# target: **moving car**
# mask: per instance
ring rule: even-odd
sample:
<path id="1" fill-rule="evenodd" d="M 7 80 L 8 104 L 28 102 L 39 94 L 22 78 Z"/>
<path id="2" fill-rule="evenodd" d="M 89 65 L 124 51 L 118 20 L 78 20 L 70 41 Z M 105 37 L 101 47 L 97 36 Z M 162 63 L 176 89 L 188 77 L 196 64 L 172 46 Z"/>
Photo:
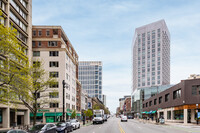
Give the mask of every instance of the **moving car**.
<path id="1" fill-rule="evenodd" d="M 70 122 L 65 122 L 67 123 L 63 122 L 60 122 L 55 125 L 57 126 L 56 129 L 57 133 L 66 133 L 74 130 L 73 129 L 73 128 Z"/>
<path id="2" fill-rule="evenodd" d="M 70 122 L 73 127 L 73 129 L 76 129 L 80 128 L 80 124 L 78 120 L 77 119 L 74 119 L 70 120 Z"/>
<path id="3" fill-rule="evenodd" d="M 56 131 L 56 125 L 52 123 L 47 123 L 49 124 L 38 124 L 32 127 L 28 132 L 31 133 L 55 133 Z"/>
<path id="4" fill-rule="evenodd" d="M 129 115 L 128 118 L 129 119 L 133 119 L 133 116 Z"/>
<path id="5" fill-rule="evenodd" d="M 103 119 L 105 121 L 107 121 L 107 115 L 105 113 Z"/>
<path id="6" fill-rule="evenodd" d="M 126 121 L 127 122 L 128 121 L 127 116 L 122 116 L 121 118 L 121 122 Z"/>

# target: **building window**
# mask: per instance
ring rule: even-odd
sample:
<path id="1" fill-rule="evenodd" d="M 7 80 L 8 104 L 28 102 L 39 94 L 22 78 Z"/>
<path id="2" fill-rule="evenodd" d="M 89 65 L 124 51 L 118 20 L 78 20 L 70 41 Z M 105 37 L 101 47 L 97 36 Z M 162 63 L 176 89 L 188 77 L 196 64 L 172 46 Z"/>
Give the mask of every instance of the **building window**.
<path id="1" fill-rule="evenodd" d="M 38 32 L 39 37 L 40 36 L 42 35 L 42 31 L 40 29 Z"/>
<path id="2" fill-rule="evenodd" d="M 49 56 L 59 56 L 59 51 L 49 51 Z"/>
<path id="3" fill-rule="evenodd" d="M 150 101 L 149 104 L 150 107 L 152 105 L 152 101 Z"/>
<path id="4" fill-rule="evenodd" d="M 41 41 L 38 42 L 38 47 L 41 47 Z"/>
<path id="5" fill-rule="evenodd" d="M 33 61 L 33 67 L 40 67 L 41 66 L 41 62 L 39 61 Z"/>
<path id="6" fill-rule="evenodd" d="M 59 107 L 59 103 L 50 103 L 50 108 L 58 108 Z"/>
<path id="7" fill-rule="evenodd" d="M 171 111 L 167 111 L 167 119 L 170 120 L 171 118 Z"/>
<path id="8" fill-rule="evenodd" d="M 181 89 L 179 89 L 173 92 L 173 99 L 176 99 L 181 97 Z"/>
<path id="9" fill-rule="evenodd" d="M 162 102 L 162 97 L 163 96 L 159 97 L 159 104 L 163 103 Z"/>
<path id="10" fill-rule="evenodd" d="M 195 95 L 200 94 L 200 85 L 196 85 L 192 86 L 192 95 Z"/>
<path id="11" fill-rule="evenodd" d="M 169 101 L 169 93 L 165 95 L 165 102 Z"/>
<path id="12" fill-rule="evenodd" d="M 154 99 L 154 105 L 158 104 L 157 103 L 157 99 Z"/>
<path id="13" fill-rule="evenodd" d="M 146 107 L 148 107 L 148 101 L 146 104 Z"/>
<path id="14" fill-rule="evenodd" d="M 57 61 L 50 61 L 49 63 L 49 67 L 59 67 L 59 62 Z"/>
<path id="15" fill-rule="evenodd" d="M 49 36 L 50 35 L 50 31 L 47 30 L 46 32 L 46 36 Z"/>
<path id="16" fill-rule="evenodd" d="M 48 44 L 49 47 L 56 47 L 57 46 L 57 42 L 55 41 L 49 41 Z"/>
<path id="17" fill-rule="evenodd" d="M 57 92 L 50 92 L 49 94 L 49 98 L 59 98 L 59 93 Z"/>
<path id="18" fill-rule="evenodd" d="M 32 47 L 33 47 L 37 46 L 35 45 L 35 41 L 32 41 Z"/>
<path id="19" fill-rule="evenodd" d="M 184 116 L 183 114 L 183 110 L 174 110 L 173 113 L 174 118 L 172 119 L 177 120 L 183 120 Z"/>
<path id="20" fill-rule="evenodd" d="M 33 30 L 33 36 L 36 36 L 36 32 L 37 31 Z"/>
<path id="21" fill-rule="evenodd" d="M 33 57 L 39 57 L 40 55 L 40 51 L 33 51 Z"/>
<path id="22" fill-rule="evenodd" d="M 49 72 L 49 76 L 53 78 L 58 78 L 59 76 L 59 72 Z"/>
<path id="23" fill-rule="evenodd" d="M 53 82 L 55 83 L 50 83 L 49 88 L 59 88 L 59 83 L 57 82 Z"/>

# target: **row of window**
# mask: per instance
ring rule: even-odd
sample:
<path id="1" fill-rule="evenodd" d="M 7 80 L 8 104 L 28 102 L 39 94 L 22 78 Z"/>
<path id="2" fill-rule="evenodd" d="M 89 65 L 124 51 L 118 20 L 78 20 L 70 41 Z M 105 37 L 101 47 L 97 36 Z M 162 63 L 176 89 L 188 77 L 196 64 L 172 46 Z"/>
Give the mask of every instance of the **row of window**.
<path id="1" fill-rule="evenodd" d="M 15 16 L 12 12 L 10 12 L 10 16 L 14 22 L 18 25 L 26 32 L 27 30 L 27 26 L 20 20 L 19 19 L 19 18 Z"/>
<path id="2" fill-rule="evenodd" d="M 42 36 L 43 34 L 42 35 L 42 30 L 38 30 L 38 31 L 37 33 L 36 30 L 33 30 L 33 34 L 32 32 L 33 36 L 36 36 L 38 32 L 38 35 L 38 36 Z M 53 35 L 58 35 L 58 29 L 53 29 Z M 50 34 L 50 30 L 46 30 L 46 36 L 49 36 Z"/>
<path id="3" fill-rule="evenodd" d="M 11 0 L 11 3 L 12 5 L 22 17 L 26 20 L 27 18 L 27 16 L 23 11 L 14 1 L 15 0 Z"/>
<path id="4" fill-rule="evenodd" d="M 173 91 L 173 100 L 178 99 L 176 98 L 181 98 L 181 89 L 177 89 L 179 90 Z M 153 105 L 152 101 L 148 101 L 150 102 L 146 102 L 146 104 L 143 104 L 143 108 L 150 106 L 152 106 Z M 165 93 L 164 101 L 167 102 L 169 101 L 170 97 L 170 93 L 166 94 Z M 158 103 L 161 104 L 163 102 L 163 98 L 161 95 L 158 99 Z M 154 105 L 158 105 L 157 104 L 157 99 L 154 99 Z"/>
<path id="5" fill-rule="evenodd" d="M 49 41 L 48 43 L 48 47 L 57 47 L 58 46 L 58 42 L 56 41 Z M 32 47 L 36 47 L 36 42 L 34 40 L 32 43 Z M 40 41 L 38 41 L 38 47 L 41 47 L 42 46 L 42 42 Z"/>

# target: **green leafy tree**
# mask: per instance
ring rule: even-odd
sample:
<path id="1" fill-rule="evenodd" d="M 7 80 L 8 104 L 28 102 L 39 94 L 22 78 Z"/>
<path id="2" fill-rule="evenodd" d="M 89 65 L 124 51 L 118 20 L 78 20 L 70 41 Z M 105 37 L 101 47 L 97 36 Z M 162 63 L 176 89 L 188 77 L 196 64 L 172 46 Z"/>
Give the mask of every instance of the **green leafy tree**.
<path id="1" fill-rule="evenodd" d="M 76 118 L 76 110 L 74 110 L 71 115 L 71 118 L 74 119 Z"/>
<path id="2" fill-rule="evenodd" d="M 91 119 L 93 115 L 93 113 L 91 109 L 86 110 L 88 111 L 84 111 L 85 116 L 91 120 Z"/>

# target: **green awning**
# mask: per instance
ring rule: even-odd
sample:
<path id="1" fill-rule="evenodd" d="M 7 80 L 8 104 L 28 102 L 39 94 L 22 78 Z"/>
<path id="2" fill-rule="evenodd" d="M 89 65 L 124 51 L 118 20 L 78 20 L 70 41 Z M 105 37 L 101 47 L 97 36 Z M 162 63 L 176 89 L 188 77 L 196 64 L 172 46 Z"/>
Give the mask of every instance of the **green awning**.
<path id="1" fill-rule="evenodd" d="M 66 115 L 71 116 L 71 113 L 67 112 Z"/>
<path id="2" fill-rule="evenodd" d="M 43 113 L 37 113 L 36 116 L 39 116 L 37 117 L 42 116 L 43 116 Z M 33 117 L 34 116 L 33 113 L 30 113 L 30 117 Z"/>
<path id="3" fill-rule="evenodd" d="M 80 113 L 76 113 L 76 116 L 81 116 L 81 114 Z"/>
<path id="4" fill-rule="evenodd" d="M 152 111 L 152 114 L 156 113 L 156 111 Z"/>
<path id="5" fill-rule="evenodd" d="M 60 112 L 54 112 L 56 113 L 52 112 L 50 113 L 45 113 L 45 116 L 62 116 L 62 113 Z"/>

